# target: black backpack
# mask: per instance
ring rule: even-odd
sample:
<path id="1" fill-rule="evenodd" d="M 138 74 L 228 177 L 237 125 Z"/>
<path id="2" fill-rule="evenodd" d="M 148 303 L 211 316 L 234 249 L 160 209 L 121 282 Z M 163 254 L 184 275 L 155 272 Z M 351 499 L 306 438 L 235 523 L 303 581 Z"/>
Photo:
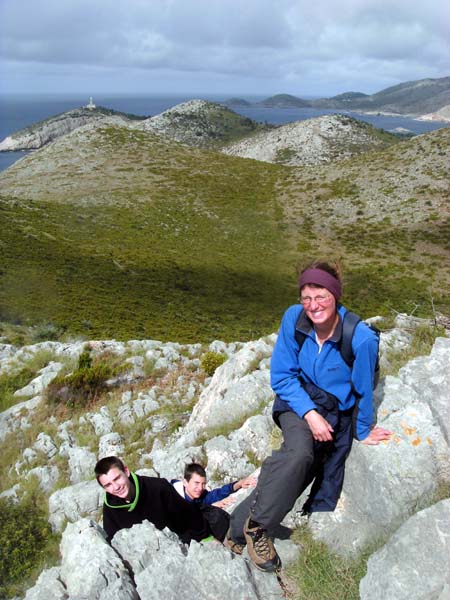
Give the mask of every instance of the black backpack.
<path id="1" fill-rule="evenodd" d="M 353 312 L 347 311 L 343 318 L 343 325 L 342 336 L 338 344 L 338 348 L 345 363 L 352 369 L 355 357 L 354 356 L 352 348 L 352 339 L 356 327 L 361 320 L 361 318 Z M 306 335 L 297 329 L 302 312 L 298 319 L 295 330 L 295 338 L 298 344 L 300 351 L 306 338 Z M 374 373 L 373 389 L 375 389 L 378 383 L 380 374 L 379 359 L 379 353 L 378 351 Z M 380 331 L 375 327 L 367 323 L 362 322 L 368 327 L 377 335 L 378 341 L 380 336 Z"/>

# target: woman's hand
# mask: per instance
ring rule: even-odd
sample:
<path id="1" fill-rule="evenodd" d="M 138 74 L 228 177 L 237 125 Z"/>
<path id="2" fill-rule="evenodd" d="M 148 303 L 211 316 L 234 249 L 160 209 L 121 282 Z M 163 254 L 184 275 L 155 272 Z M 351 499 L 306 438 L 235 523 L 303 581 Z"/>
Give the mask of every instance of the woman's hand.
<path id="1" fill-rule="evenodd" d="M 376 426 L 371 431 L 369 435 L 363 440 L 360 443 L 367 445 L 379 445 L 380 441 L 389 440 L 393 433 L 393 432 L 380 427 Z"/>
<path id="2" fill-rule="evenodd" d="M 304 415 L 304 419 L 307 423 L 312 433 L 314 440 L 322 442 L 332 441 L 333 437 L 332 434 L 334 430 L 330 424 L 315 410 L 312 410 Z"/>

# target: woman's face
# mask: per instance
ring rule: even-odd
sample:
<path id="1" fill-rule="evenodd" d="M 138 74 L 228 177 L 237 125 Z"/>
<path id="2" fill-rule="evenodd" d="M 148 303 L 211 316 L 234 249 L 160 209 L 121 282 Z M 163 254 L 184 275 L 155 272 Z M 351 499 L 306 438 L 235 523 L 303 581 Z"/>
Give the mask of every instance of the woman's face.
<path id="1" fill-rule="evenodd" d="M 322 325 L 330 324 L 334 323 L 336 312 L 336 301 L 334 297 L 326 288 L 314 287 L 307 285 L 302 288 L 300 296 L 300 300 L 303 305 L 306 314 L 313 323 L 313 324 Z"/>

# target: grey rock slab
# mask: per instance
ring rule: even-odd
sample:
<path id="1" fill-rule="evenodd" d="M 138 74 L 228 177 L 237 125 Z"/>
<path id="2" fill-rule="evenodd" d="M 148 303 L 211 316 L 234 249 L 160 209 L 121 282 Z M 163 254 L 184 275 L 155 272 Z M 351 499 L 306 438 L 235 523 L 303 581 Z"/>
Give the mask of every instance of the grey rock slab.
<path id="1" fill-rule="evenodd" d="M 18 397 L 23 396 L 34 396 L 42 392 L 50 382 L 59 372 L 63 367 L 64 364 L 52 361 L 45 367 L 39 371 L 39 376 L 35 378 L 26 386 L 14 392 L 14 396 Z"/>
<path id="2" fill-rule="evenodd" d="M 107 543 L 102 529 L 89 519 L 82 519 L 74 523 L 69 523 L 64 531 L 60 545 L 62 560 L 60 573 L 67 589 L 68 595 L 75 600 L 114 600 L 137 600 L 138 598 L 127 569 L 113 548 Z"/>
<path id="3" fill-rule="evenodd" d="M 400 369 L 399 378 L 419 395 L 422 401 L 426 402 L 430 407 L 434 416 L 442 430 L 448 443 L 450 444 L 450 338 L 437 338 L 429 356 L 416 358 Z"/>
<path id="4" fill-rule="evenodd" d="M 448 596 L 450 576 L 450 498 L 440 502 L 431 507 L 421 511 L 410 518 L 398 529 L 385 546 L 369 558 L 367 566 L 367 573 L 360 583 L 360 592 L 361 600 L 384 600 L 388 598 L 399 600 L 441 600 Z"/>
<path id="5" fill-rule="evenodd" d="M 53 531 L 62 531 L 65 521 L 74 522 L 83 517 L 98 517 L 103 502 L 104 492 L 95 479 L 90 481 L 84 482 L 58 490 L 49 496 L 49 521 Z"/>
<path id="6" fill-rule="evenodd" d="M 259 600 L 263 598 L 281 600 L 283 595 L 275 575 L 261 573 L 242 557 L 235 556 L 218 542 L 200 543 L 192 542 L 185 557 L 179 553 L 170 555 L 166 553 L 160 557 L 153 555 L 152 563 L 135 577 L 137 589 L 141 600 L 158 600 L 162 597 L 175 600 L 181 592 L 184 597 L 202 600 L 217 600 L 223 598 L 236 598 L 248 600 Z"/>
<path id="7" fill-rule="evenodd" d="M 70 481 L 72 485 L 92 478 L 92 473 L 93 475 L 95 465 L 97 461 L 95 454 L 87 448 L 77 447 L 67 449 L 68 457 L 68 461 L 70 473 Z"/>
<path id="8" fill-rule="evenodd" d="M 98 436 L 105 435 L 111 433 L 113 425 L 113 421 L 110 415 L 108 407 L 102 406 L 98 412 L 92 413 L 87 413 L 85 416 L 87 420 L 91 423 L 95 433 Z"/>
<path id="9" fill-rule="evenodd" d="M 39 480 L 39 486 L 44 492 L 49 493 L 55 486 L 59 478 L 59 468 L 55 465 L 47 465 L 40 467 L 36 467 L 32 469 L 28 472 L 27 477 L 34 476 Z"/>
<path id="10" fill-rule="evenodd" d="M 125 446 L 123 437 L 119 433 L 115 432 L 112 432 L 102 436 L 99 441 L 98 460 L 108 456 L 116 456 L 120 457 L 125 455 Z"/>
<path id="11" fill-rule="evenodd" d="M 27 591 L 24 600 L 67 600 L 69 597 L 65 586 L 61 579 L 60 568 L 55 567 L 42 571 L 34 586 Z"/>
<path id="12" fill-rule="evenodd" d="M 246 477 L 257 466 L 251 461 L 255 458 L 258 463 L 271 453 L 271 433 L 274 426 L 271 418 L 263 415 L 249 417 L 242 427 L 231 433 L 228 437 L 218 436 L 205 442 L 204 447 L 207 458 L 207 465 L 210 472 L 218 471 L 230 481 Z"/>
<path id="13" fill-rule="evenodd" d="M 376 446 L 367 446 L 355 442 L 347 460 L 343 491 L 337 507 L 333 513 L 313 513 L 309 521 L 314 537 L 323 541 L 336 552 L 345 555 L 359 552 L 363 547 L 374 540 L 392 533 L 419 506 L 424 505 L 436 490 L 438 481 L 442 473 L 440 462 L 445 457 L 449 458 L 448 448 L 438 427 L 434 424 L 430 409 L 425 405 L 417 404 L 413 408 L 407 407 L 392 414 L 382 425 L 396 432 L 391 440 Z"/>
<path id="14" fill-rule="evenodd" d="M 52 438 L 47 434 L 42 432 L 39 433 L 33 446 L 33 449 L 37 451 L 37 452 L 41 452 L 47 456 L 47 458 L 51 458 L 58 453 L 58 449 Z"/>
<path id="15" fill-rule="evenodd" d="M 126 563 L 129 564 L 134 574 L 137 575 L 150 565 L 158 564 L 162 556 L 167 555 L 172 555 L 175 562 L 180 558 L 183 559 L 183 554 L 181 544 L 178 537 L 167 529 L 160 531 L 152 524 L 147 519 L 140 524 L 135 525 L 129 529 L 123 529 L 117 532 L 112 540 L 111 544 Z"/>
<path id="16" fill-rule="evenodd" d="M 0 413 L 0 442 L 3 442 L 9 434 L 17 430 L 28 428 L 30 425 L 30 419 L 42 400 L 41 396 L 39 395 L 26 401 L 21 402 Z"/>

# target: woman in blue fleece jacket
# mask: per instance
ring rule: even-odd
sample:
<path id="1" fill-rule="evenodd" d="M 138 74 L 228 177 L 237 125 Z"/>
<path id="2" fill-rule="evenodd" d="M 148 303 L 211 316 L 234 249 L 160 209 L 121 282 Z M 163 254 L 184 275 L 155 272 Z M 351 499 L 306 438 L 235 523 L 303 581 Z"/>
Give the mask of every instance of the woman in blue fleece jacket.
<path id="1" fill-rule="evenodd" d="M 283 445 L 264 461 L 256 489 L 233 513 L 228 541 L 229 547 L 234 550 L 237 545 L 246 543 L 250 557 L 257 567 L 265 571 L 277 571 L 281 563 L 268 531 L 278 525 L 307 486 L 314 480 L 310 496 L 304 508 L 305 512 L 334 510 L 342 487 L 345 461 L 351 448 L 352 434 L 364 444 L 375 445 L 391 436 L 391 432 L 379 427 L 373 427 L 373 408 L 372 395 L 373 379 L 378 350 L 378 339 L 374 332 L 362 322 L 357 324 L 352 341 L 354 358 L 353 368 L 348 367 L 339 350 L 343 319 L 346 309 L 338 303 L 342 292 L 338 268 L 328 263 L 315 261 L 302 272 L 299 279 L 300 303 L 287 309 L 283 317 L 271 361 L 271 385 L 277 395 L 274 405 L 274 418 L 283 432 Z M 305 340 L 300 350 L 295 335 L 296 327 L 303 332 Z M 357 424 L 353 432 L 353 421 Z"/>

